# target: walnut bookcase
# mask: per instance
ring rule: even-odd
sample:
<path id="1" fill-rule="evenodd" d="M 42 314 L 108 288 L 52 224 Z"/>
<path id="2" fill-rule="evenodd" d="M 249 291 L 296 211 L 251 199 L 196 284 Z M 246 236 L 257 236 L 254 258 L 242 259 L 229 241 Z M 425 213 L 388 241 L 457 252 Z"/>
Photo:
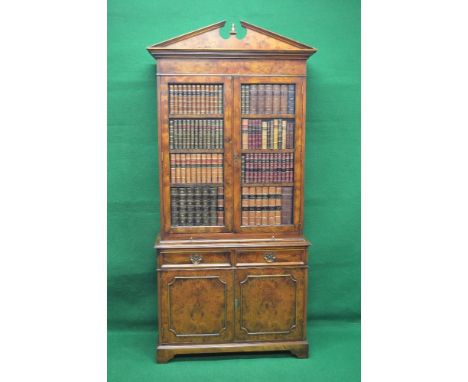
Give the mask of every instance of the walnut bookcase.
<path id="1" fill-rule="evenodd" d="M 238 39 L 233 25 L 229 39 L 221 38 L 220 31 L 225 22 L 215 24 L 149 47 L 148 51 L 157 61 L 159 164 L 161 204 L 161 231 L 156 243 L 157 257 L 159 337 L 157 349 L 157 362 L 165 363 L 178 354 L 288 350 L 302 359 L 308 356 L 308 343 L 306 339 L 307 251 L 309 243 L 303 236 L 303 209 L 306 61 L 316 49 L 245 22 L 240 23 L 247 30 L 244 39 Z"/>

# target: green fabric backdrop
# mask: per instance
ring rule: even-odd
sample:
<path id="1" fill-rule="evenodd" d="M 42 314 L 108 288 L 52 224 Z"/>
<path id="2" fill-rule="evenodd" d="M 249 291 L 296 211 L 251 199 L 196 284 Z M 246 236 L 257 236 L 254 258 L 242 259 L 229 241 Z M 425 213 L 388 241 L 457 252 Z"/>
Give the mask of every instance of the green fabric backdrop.
<path id="1" fill-rule="evenodd" d="M 108 273 L 109 381 L 137 381 L 206 377 L 210 375 L 234 381 L 241 377 L 238 373 L 228 373 L 231 367 L 257 376 L 282 381 L 307 375 L 320 381 L 354 381 L 359 379 L 360 259 L 360 0 L 274 1 L 259 0 L 222 2 L 212 1 L 108 0 Z M 153 245 L 159 226 L 159 195 L 158 191 L 155 74 L 154 61 L 144 47 L 224 19 L 236 23 L 241 37 L 245 33 L 237 21 L 244 20 L 315 47 L 320 51 L 308 60 L 306 165 L 305 170 L 305 235 L 313 244 L 309 252 L 309 306 L 311 356 L 310 360 L 297 360 L 289 356 L 277 355 L 267 358 L 257 356 L 196 358 L 196 362 L 176 362 L 161 366 L 153 363 L 156 319 L 155 259 Z M 278 362 L 295 370 L 291 375 L 277 367 Z M 222 34 L 228 36 L 228 24 Z"/>

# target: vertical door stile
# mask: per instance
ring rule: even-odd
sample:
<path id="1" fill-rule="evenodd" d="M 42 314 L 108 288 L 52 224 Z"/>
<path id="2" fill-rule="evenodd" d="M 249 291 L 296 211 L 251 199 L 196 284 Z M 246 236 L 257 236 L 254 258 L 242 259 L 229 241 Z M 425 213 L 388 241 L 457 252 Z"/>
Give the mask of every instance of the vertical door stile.
<path id="1" fill-rule="evenodd" d="M 234 224 L 233 229 L 234 232 L 239 232 L 241 223 L 241 174 L 240 167 L 241 169 L 240 140 L 241 135 L 240 126 L 240 118 L 241 114 L 240 107 L 240 82 L 239 77 L 232 77 L 233 89 L 233 103 L 232 124 L 233 130 L 232 149 L 233 171 L 233 192 L 234 196 L 233 211 L 233 220 Z"/>

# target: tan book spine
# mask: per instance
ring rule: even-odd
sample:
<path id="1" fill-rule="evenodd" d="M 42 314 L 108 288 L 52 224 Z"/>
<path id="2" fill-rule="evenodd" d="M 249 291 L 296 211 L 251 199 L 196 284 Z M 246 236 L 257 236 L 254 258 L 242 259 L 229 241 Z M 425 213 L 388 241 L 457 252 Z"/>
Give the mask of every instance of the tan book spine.
<path id="1" fill-rule="evenodd" d="M 194 183 L 200 183 L 199 163 L 199 158 L 197 157 L 201 154 L 193 154 L 192 161 L 193 170 L 192 176 L 193 174 Z"/>
<path id="2" fill-rule="evenodd" d="M 280 187 L 276 187 L 275 196 L 276 196 L 275 201 L 276 208 L 275 213 L 275 225 L 281 225 L 281 211 L 282 191 L 281 193 L 282 188 Z"/>
<path id="3" fill-rule="evenodd" d="M 194 183 L 193 180 L 192 161 L 193 163 L 193 154 L 187 154 L 186 159 L 186 163 L 187 171 L 186 169 L 187 177 L 187 183 Z"/>
<path id="4" fill-rule="evenodd" d="M 278 119 L 274 119 L 273 122 L 273 149 L 278 149 L 278 132 L 279 134 L 278 127 Z"/>
<path id="5" fill-rule="evenodd" d="M 248 187 L 249 203 L 249 225 L 251 226 L 256 225 L 256 220 L 255 201 L 255 188 L 253 187 Z"/>
<path id="6" fill-rule="evenodd" d="M 242 125 L 241 123 L 242 129 L 241 128 L 242 133 L 242 149 L 248 149 L 248 124 L 249 120 L 247 119 L 242 119 Z"/>
<path id="7" fill-rule="evenodd" d="M 184 164 L 183 168 L 184 178 L 184 183 L 190 183 L 189 178 L 189 173 L 190 169 L 188 164 L 189 162 L 189 160 L 190 154 L 183 154 L 184 159 L 183 157 Z"/>
<path id="8" fill-rule="evenodd" d="M 191 157 L 191 179 L 192 183 L 197 183 L 196 170 L 196 154 L 192 154 Z"/>
<path id="9" fill-rule="evenodd" d="M 266 121 L 262 121 L 261 130 L 262 128 L 262 141 L 261 148 L 263 149 L 267 149 L 268 147 L 268 122 Z"/>
<path id="10" fill-rule="evenodd" d="M 186 170 L 185 158 L 185 154 L 181 154 L 180 157 L 180 165 L 181 169 L 180 173 L 181 183 L 186 183 L 186 178 L 185 174 Z"/>
<path id="11" fill-rule="evenodd" d="M 206 183 L 206 154 L 202 153 L 201 155 L 200 153 L 200 183 Z"/>
<path id="12" fill-rule="evenodd" d="M 241 222 L 242 226 L 247 226 L 249 221 L 248 211 L 249 209 L 248 188 L 243 186 L 242 190 L 241 205 L 241 212 L 242 210 L 241 217 Z"/>
<path id="13" fill-rule="evenodd" d="M 213 170 L 214 155 L 212 154 L 207 154 L 207 183 L 215 183 L 215 181 L 213 172 L 212 168 Z"/>
<path id="14" fill-rule="evenodd" d="M 202 84 L 200 86 L 200 114 L 205 114 L 205 98 L 206 100 L 205 93 L 205 86 L 206 85 Z"/>
<path id="15" fill-rule="evenodd" d="M 268 224 L 271 225 L 275 225 L 275 208 L 276 204 L 275 193 L 276 187 L 269 187 L 268 190 Z"/>
<path id="16" fill-rule="evenodd" d="M 268 225 L 269 216 L 268 207 L 268 187 L 262 187 L 262 225 Z"/>
<path id="17" fill-rule="evenodd" d="M 262 221 L 261 210 L 261 187 L 255 187 L 255 197 L 254 201 L 255 215 L 255 225 L 261 225 Z"/>

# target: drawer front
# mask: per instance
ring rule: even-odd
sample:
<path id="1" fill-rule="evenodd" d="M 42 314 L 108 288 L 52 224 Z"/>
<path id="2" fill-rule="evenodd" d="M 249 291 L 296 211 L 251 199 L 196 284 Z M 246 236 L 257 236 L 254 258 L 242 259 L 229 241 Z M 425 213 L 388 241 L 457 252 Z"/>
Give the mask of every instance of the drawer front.
<path id="1" fill-rule="evenodd" d="M 306 251 L 302 249 L 289 249 L 287 250 L 259 250 L 239 251 L 237 252 L 236 263 L 237 266 L 269 265 L 273 266 L 296 265 L 302 265 L 306 264 Z"/>
<path id="2" fill-rule="evenodd" d="M 230 256 L 230 252 L 221 252 L 199 251 L 182 251 L 180 252 L 161 252 L 158 258 L 159 266 L 162 268 L 171 268 L 194 267 L 200 268 L 209 267 L 228 267 L 231 265 Z"/>

